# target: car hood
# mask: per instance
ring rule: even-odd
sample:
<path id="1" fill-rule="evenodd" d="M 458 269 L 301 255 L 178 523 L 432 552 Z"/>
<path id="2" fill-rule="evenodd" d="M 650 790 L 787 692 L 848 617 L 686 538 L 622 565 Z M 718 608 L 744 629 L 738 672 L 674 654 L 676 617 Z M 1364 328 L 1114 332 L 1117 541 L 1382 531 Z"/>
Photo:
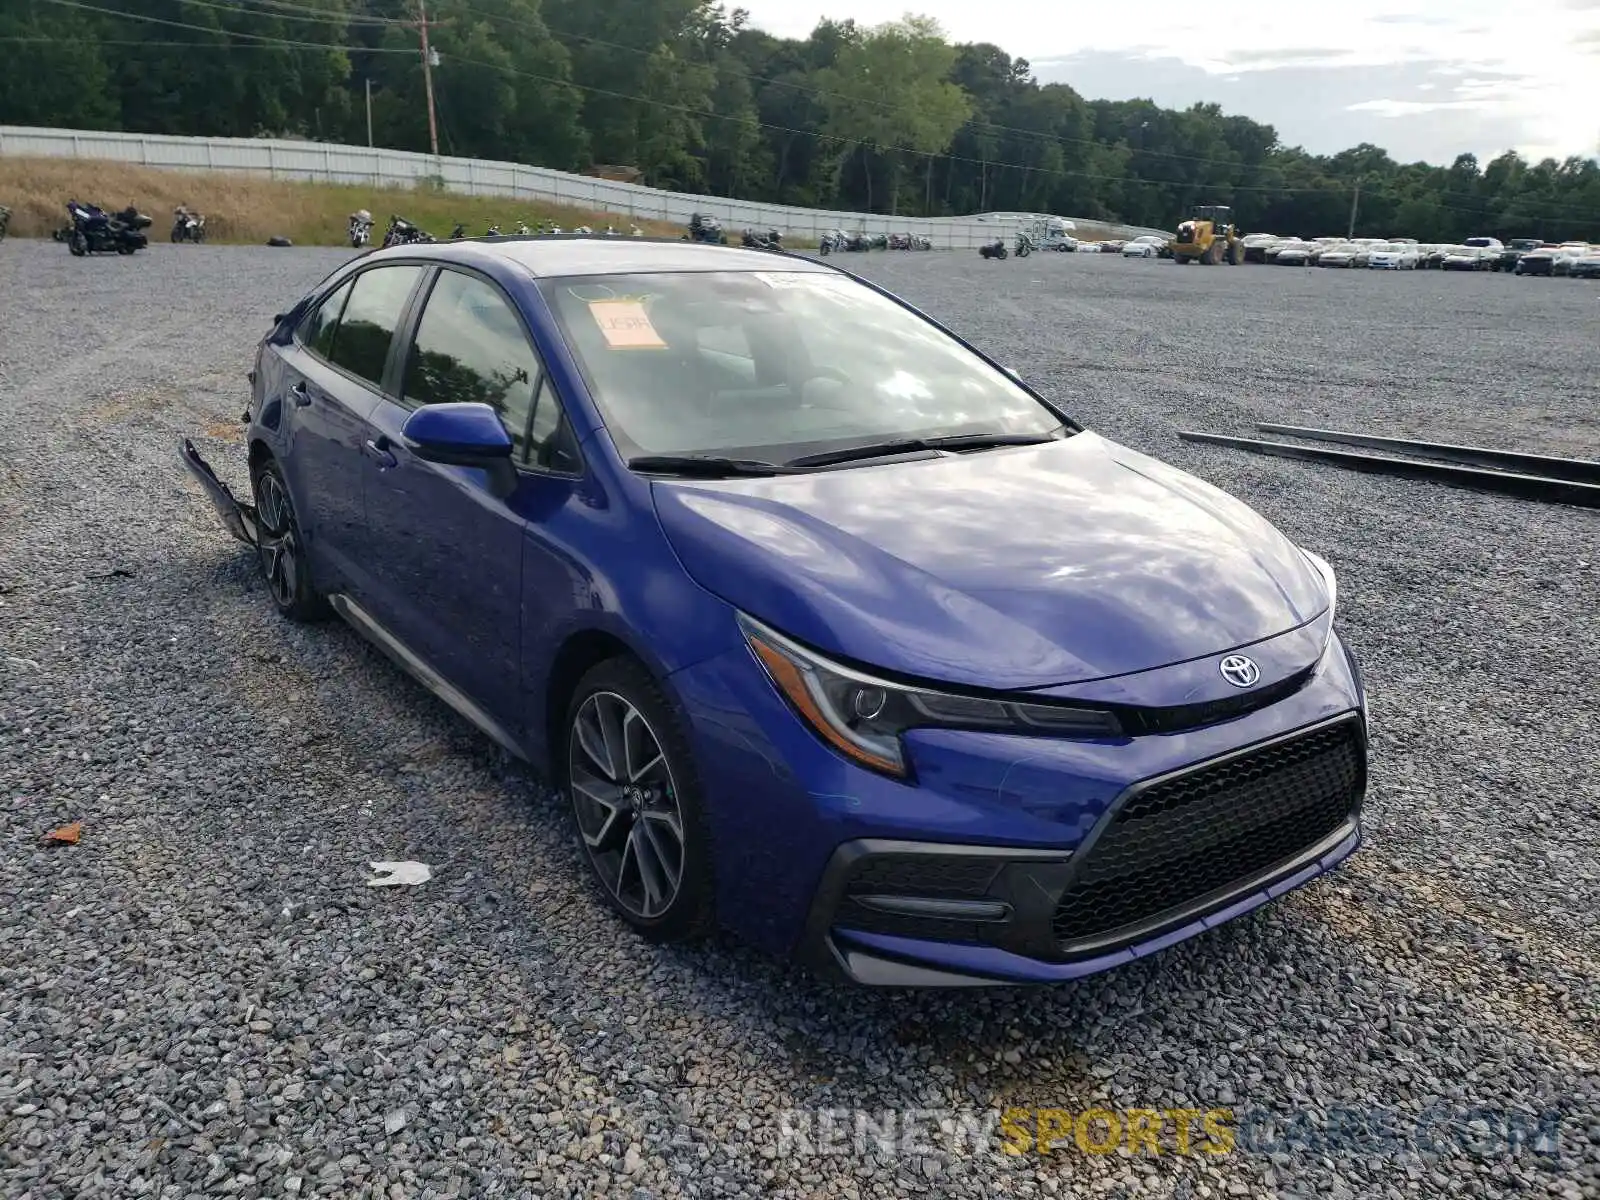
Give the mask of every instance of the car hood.
<path id="1" fill-rule="evenodd" d="M 655 481 L 651 488 L 662 527 L 688 573 L 704 587 L 745 612 L 827 653 L 905 676 L 986 688 L 1021 689 L 1090 681 L 1220 653 L 1301 626 L 1327 610 L 1324 580 L 1303 553 L 1248 506 L 1194 477 L 1088 432 L 1045 445 L 758 479 Z"/>

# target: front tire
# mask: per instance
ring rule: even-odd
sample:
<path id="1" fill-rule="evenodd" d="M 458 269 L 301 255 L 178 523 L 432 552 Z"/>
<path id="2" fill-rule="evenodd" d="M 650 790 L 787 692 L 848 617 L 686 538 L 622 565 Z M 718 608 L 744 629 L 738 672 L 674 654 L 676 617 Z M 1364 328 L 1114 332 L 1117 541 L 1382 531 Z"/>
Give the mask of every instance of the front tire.
<path id="1" fill-rule="evenodd" d="M 654 942 L 682 942 L 705 935 L 714 923 L 710 837 L 701 799 L 701 789 L 686 734 L 657 682 L 639 662 L 621 656 L 600 663 L 583 676 L 573 694 L 566 717 L 565 784 L 584 854 L 611 907 L 640 935 Z"/>
<path id="2" fill-rule="evenodd" d="M 76 257 L 84 257 L 88 252 L 88 245 L 86 237 L 81 232 L 73 231 L 67 238 L 70 253 Z"/>
<path id="3" fill-rule="evenodd" d="M 267 459 L 252 470 L 252 485 L 257 513 L 257 556 L 263 580 L 276 608 L 283 617 L 296 622 L 310 622 L 325 618 L 330 611 L 326 600 L 313 586 L 304 540 L 282 471 L 275 460 Z"/>

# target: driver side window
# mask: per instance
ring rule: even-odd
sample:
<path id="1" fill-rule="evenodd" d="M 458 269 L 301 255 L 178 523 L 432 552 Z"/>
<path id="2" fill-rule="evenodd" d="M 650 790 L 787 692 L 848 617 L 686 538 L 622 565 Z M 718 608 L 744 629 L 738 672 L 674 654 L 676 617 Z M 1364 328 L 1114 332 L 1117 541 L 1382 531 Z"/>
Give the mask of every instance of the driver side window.
<path id="1" fill-rule="evenodd" d="M 495 409 L 512 440 L 514 461 L 561 473 L 575 473 L 578 459 L 563 412 L 518 313 L 495 285 L 459 270 L 443 269 L 431 289 L 407 357 L 401 402 L 410 407 L 451 402 L 478 402 Z"/>

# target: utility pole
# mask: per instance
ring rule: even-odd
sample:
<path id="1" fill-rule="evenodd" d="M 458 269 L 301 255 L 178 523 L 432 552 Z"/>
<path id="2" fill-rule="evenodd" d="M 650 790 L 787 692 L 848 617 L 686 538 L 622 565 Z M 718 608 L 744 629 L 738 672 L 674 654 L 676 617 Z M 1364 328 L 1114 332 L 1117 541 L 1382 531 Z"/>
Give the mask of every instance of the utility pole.
<path id="1" fill-rule="evenodd" d="M 433 56 L 430 49 L 428 32 L 430 24 L 426 15 L 425 0 L 417 0 L 419 18 L 416 24 L 420 31 L 422 59 L 427 103 L 431 153 L 436 159 L 439 154 L 434 95 L 431 74 Z"/>
<path id="2" fill-rule="evenodd" d="M 1358 177 L 1355 184 L 1352 200 L 1347 237 L 1353 239 L 1355 231 L 1362 178 Z"/>
<path id="3" fill-rule="evenodd" d="M 365 84 L 366 119 L 368 144 L 370 148 L 374 145 L 372 111 L 372 94 L 371 79 L 367 76 Z"/>

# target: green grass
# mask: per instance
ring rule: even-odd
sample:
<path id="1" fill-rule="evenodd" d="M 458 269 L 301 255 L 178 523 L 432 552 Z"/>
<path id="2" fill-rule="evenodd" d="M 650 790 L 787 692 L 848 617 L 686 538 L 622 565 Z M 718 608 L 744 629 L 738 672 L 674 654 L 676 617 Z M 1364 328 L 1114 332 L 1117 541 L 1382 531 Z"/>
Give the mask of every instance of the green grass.
<path id="1" fill-rule="evenodd" d="M 181 203 L 206 215 L 206 234 L 209 241 L 258 244 L 273 236 L 285 236 L 298 245 L 340 245 L 346 242 L 349 213 L 364 208 L 372 213 L 379 238 L 391 215 L 399 214 L 442 240 L 458 221 L 466 224 L 468 235 L 481 235 L 492 222 L 511 233 L 519 220 L 535 228 L 543 220 L 569 229 L 583 224 L 602 231 L 608 223 L 624 234 L 636 223 L 646 234 L 681 234 L 677 225 L 535 200 L 458 195 L 429 186 L 410 189 L 289 182 L 238 173 L 197 173 L 94 160 L 55 158 L 0 158 L 0 203 L 12 209 L 9 235 L 43 237 L 66 224 L 65 202 L 70 198 L 119 210 L 131 202 L 154 219 L 151 232 L 157 240 L 165 238 L 173 208 Z"/>

